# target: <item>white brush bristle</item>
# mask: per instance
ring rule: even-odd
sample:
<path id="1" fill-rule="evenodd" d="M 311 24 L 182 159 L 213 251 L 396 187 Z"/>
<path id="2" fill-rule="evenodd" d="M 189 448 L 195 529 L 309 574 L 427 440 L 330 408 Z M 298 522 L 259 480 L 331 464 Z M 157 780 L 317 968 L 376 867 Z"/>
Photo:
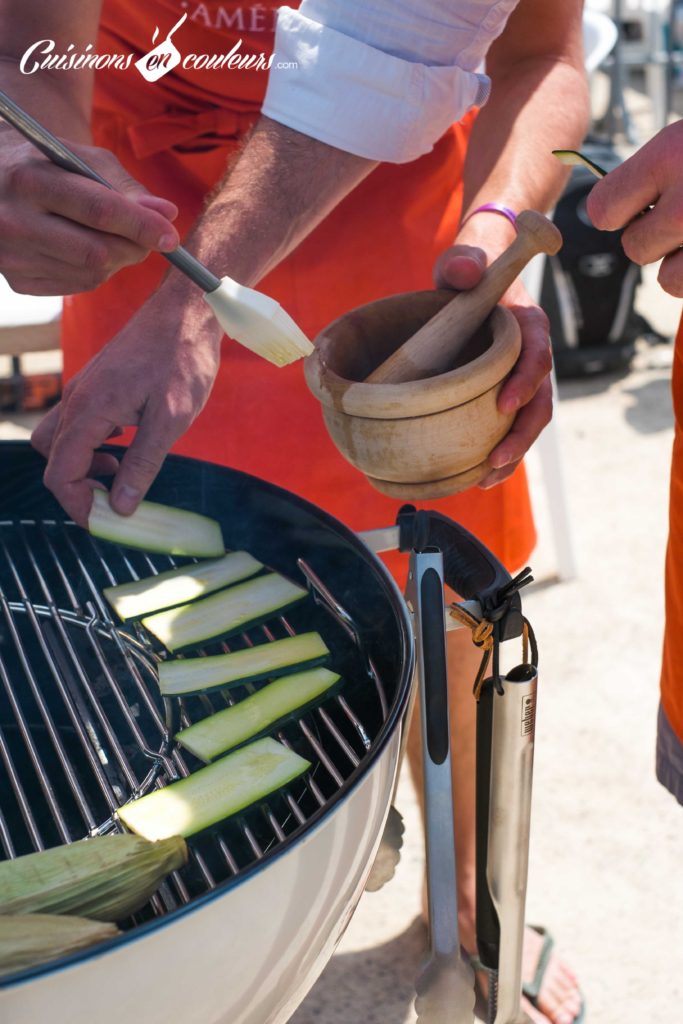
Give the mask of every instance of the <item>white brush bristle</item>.
<path id="1" fill-rule="evenodd" d="M 274 299 L 259 292 L 241 285 L 229 278 L 223 278 L 217 289 L 204 295 L 205 301 L 209 304 L 226 334 L 252 351 L 278 366 L 287 365 L 310 354 L 313 350 L 313 345 L 290 316 Z"/>

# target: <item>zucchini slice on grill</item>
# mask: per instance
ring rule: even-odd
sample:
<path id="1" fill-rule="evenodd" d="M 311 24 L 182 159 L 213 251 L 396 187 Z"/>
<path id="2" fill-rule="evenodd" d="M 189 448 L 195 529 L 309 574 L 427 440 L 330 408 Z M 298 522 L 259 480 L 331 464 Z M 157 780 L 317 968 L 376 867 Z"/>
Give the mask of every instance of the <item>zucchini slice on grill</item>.
<path id="1" fill-rule="evenodd" d="M 159 666 L 159 687 L 164 696 L 179 696 L 287 674 L 322 661 L 330 652 L 318 632 L 311 632 L 221 655 L 163 661 Z"/>
<path id="2" fill-rule="evenodd" d="M 169 570 L 150 577 L 106 588 L 102 592 L 122 620 L 137 618 L 150 613 L 189 602 L 254 575 L 264 566 L 246 552 L 238 551 L 227 554 L 222 558 L 205 561 Z"/>
<path id="3" fill-rule="evenodd" d="M 307 597 L 307 591 L 276 573 L 270 573 L 227 589 L 195 602 L 149 616 L 142 619 L 142 624 L 152 633 L 171 651 L 198 645 L 212 638 L 231 635 L 274 616 Z"/>
<path id="4" fill-rule="evenodd" d="M 299 776 L 310 767 L 310 762 L 271 738 L 265 737 L 201 769 L 187 777 L 120 807 L 117 812 L 119 818 L 127 828 L 148 839 L 157 840 L 179 835 L 187 837 L 210 827 L 267 796 Z"/>
<path id="5" fill-rule="evenodd" d="M 291 712 L 309 704 L 339 681 L 339 675 L 325 668 L 318 668 L 278 679 L 241 701 L 178 732 L 174 737 L 186 749 L 202 760 L 207 762 L 256 735 Z"/>
<path id="6" fill-rule="evenodd" d="M 118 515 L 110 506 L 108 493 L 98 488 L 93 493 L 93 500 L 88 523 L 89 532 L 94 536 L 130 547 L 138 548 L 152 552 L 199 557 L 220 557 L 225 551 L 220 525 L 217 521 L 203 515 L 144 500 L 131 516 Z"/>

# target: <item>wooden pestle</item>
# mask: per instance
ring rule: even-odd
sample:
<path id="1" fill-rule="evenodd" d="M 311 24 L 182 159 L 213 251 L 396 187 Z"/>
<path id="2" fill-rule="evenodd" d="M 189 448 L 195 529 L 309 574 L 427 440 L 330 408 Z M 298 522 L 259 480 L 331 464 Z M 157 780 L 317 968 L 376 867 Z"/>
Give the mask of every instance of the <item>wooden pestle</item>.
<path id="1" fill-rule="evenodd" d="M 530 210 L 521 212 L 516 221 L 518 234 L 511 246 L 498 257 L 485 272 L 479 284 L 470 290 L 461 291 L 442 309 L 367 377 L 368 383 L 401 383 L 430 377 L 452 368 L 458 355 L 532 257 L 540 253 L 553 255 L 560 249 L 562 242 L 561 234 L 555 225 L 539 212 Z"/>

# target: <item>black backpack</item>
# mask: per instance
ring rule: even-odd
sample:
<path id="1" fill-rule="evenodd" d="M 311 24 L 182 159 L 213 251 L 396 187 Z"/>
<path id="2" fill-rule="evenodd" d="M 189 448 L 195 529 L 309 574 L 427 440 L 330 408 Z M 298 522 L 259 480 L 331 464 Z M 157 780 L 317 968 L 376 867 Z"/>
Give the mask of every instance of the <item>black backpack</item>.
<path id="1" fill-rule="evenodd" d="M 568 184 L 556 207 L 553 219 L 563 236 L 563 247 L 557 255 L 547 259 L 544 269 L 540 304 L 550 319 L 550 332 L 557 377 L 566 377 L 602 372 L 628 366 L 634 353 L 636 338 L 649 334 L 652 341 L 663 340 L 633 308 L 635 292 L 641 278 L 640 267 L 629 260 L 621 247 L 621 231 L 601 232 L 593 228 L 586 211 L 586 199 L 596 180 L 588 168 L 576 167 L 572 171 Z M 610 146 L 586 143 L 581 150 L 607 171 L 618 165 L 622 160 Z"/>

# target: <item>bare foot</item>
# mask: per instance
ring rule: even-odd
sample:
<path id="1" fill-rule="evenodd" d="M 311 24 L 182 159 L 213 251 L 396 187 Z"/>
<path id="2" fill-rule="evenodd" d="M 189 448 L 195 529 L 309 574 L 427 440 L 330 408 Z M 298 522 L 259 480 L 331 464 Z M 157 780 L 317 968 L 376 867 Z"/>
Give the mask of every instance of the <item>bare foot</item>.
<path id="1" fill-rule="evenodd" d="M 523 996 L 521 1005 L 535 1024 L 572 1024 L 581 1009 L 581 998 L 576 977 L 553 949 L 545 971 L 536 1009 Z M 531 927 L 525 929 L 522 975 L 525 982 L 529 982 L 533 979 L 543 943 L 543 937 Z"/>
<path id="2" fill-rule="evenodd" d="M 581 998 L 576 977 L 553 950 L 548 961 L 536 1007 L 523 995 L 519 1004 L 534 1024 L 573 1024 L 581 1008 Z M 522 973 L 525 982 L 531 982 L 534 976 L 543 941 L 542 937 L 533 929 L 527 926 L 525 933 Z M 485 1000 L 488 993 L 488 976 L 485 971 L 477 972 L 477 983 Z"/>
<path id="3" fill-rule="evenodd" d="M 580 1011 L 582 1002 L 577 978 L 553 947 L 544 974 L 536 1008 L 523 995 L 520 1004 L 534 1024 L 572 1024 Z M 533 981 L 543 943 L 543 936 L 528 925 L 525 930 L 522 965 L 523 982 L 529 984 Z M 459 926 L 461 943 L 465 949 L 476 948 L 474 929 L 466 913 L 460 916 Z M 478 973 L 478 986 L 486 1000 L 488 990 L 488 977 L 484 970 Z M 422 896 L 422 920 L 428 921 L 426 881 Z"/>

